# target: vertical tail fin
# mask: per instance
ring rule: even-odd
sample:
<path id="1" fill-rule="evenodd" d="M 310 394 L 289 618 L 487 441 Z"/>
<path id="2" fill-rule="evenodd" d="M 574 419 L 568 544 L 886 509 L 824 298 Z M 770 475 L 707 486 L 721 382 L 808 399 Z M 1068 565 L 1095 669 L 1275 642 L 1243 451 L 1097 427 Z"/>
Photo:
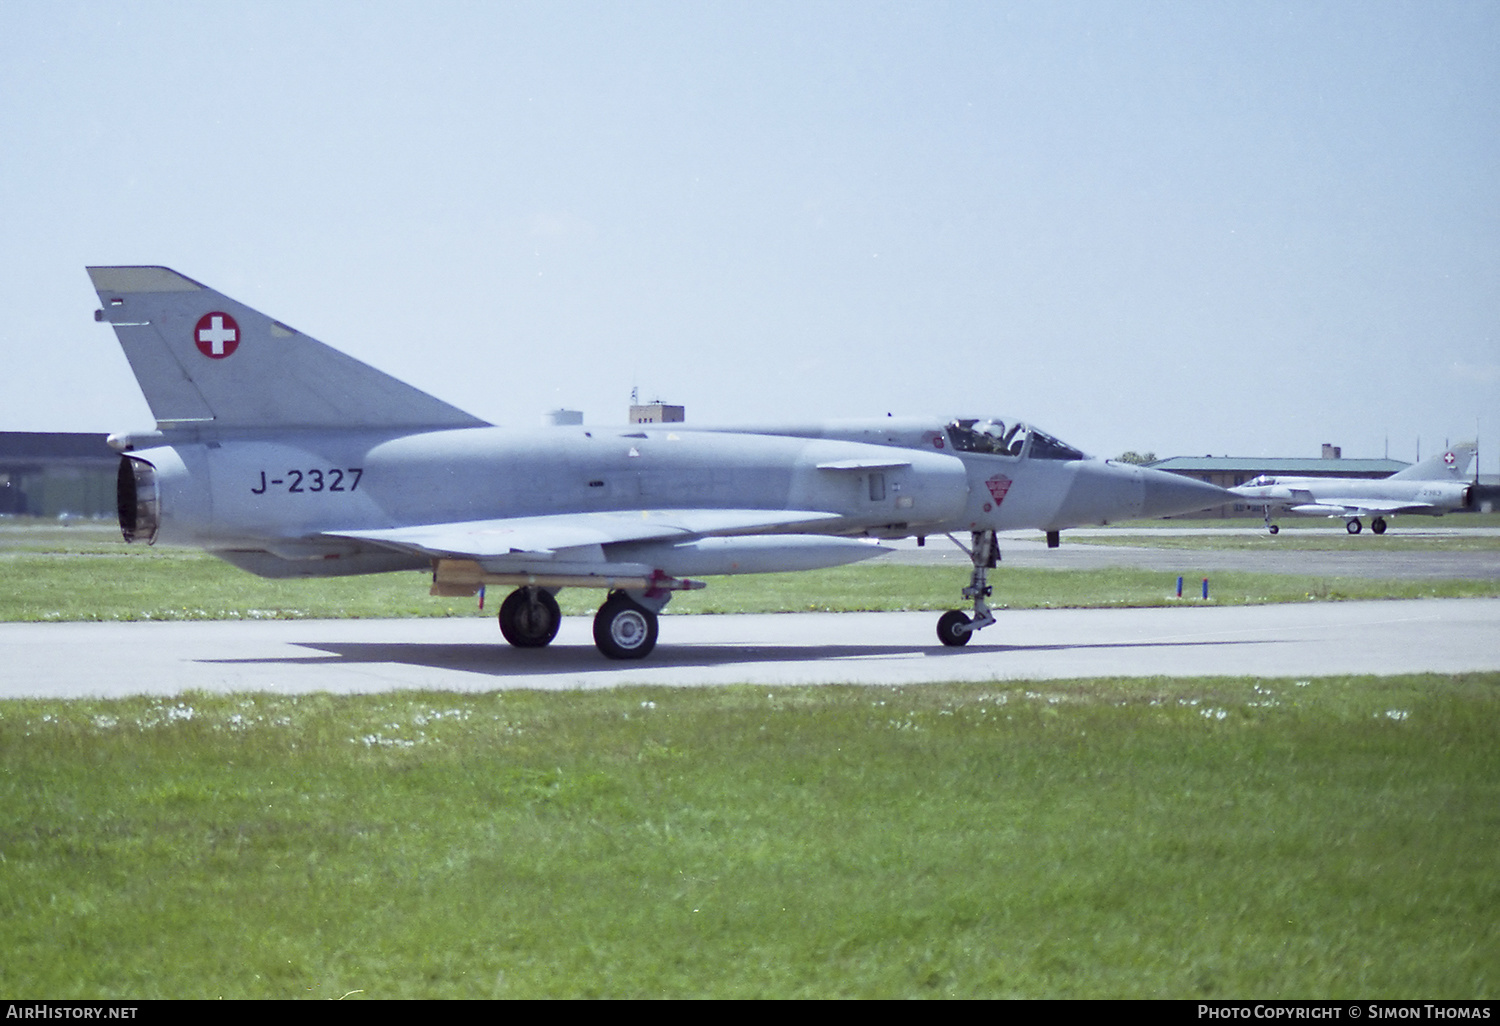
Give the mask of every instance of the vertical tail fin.
<path id="1" fill-rule="evenodd" d="M 145 266 L 87 268 L 102 304 L 95 319 L 112 324 L 150 408 L 162 428 L 205 421 L 216 427 L 422 428 L 486 426 L 483 421 L 169 269 Z"/>
<path id="2" fill-rule="evenodd" d="M 1447 448 L 1438 455 L 1422 461 L 1393 474 L 1388 480 L 1456 480 L 1465 478 L 1470 464 L 1473 460 L 1477 451 L 1477 445 L 1473 443 L 1464 443 Z"/>

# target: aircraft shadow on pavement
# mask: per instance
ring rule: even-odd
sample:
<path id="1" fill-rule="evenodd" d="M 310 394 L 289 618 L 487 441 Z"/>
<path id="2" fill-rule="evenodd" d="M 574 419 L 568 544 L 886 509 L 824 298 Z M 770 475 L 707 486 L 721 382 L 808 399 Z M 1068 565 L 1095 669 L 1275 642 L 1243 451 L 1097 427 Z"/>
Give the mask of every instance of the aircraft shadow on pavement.
<path id="1" fill-rule="evenodd" d="M 632 670 L 641 671 L 772 663 L 809 663 L 888 658 L 971 658 L 1008 653 L 1018 653 L 1253 646 L 1271 643 L 1276 639 L 1244 639 L 1240 640 L 1139 642 L 1033 645 L 976 645 L 957 648 L 904 644 L 829 645 L 807 646 L 675 643 L 659 645 L 645 661 L 610 661 L 590 645 L 552 645 L 542 649 L 518 649 L 503 645 L 475 643 L 359 642 L 299 642 L 297 646 L 326 654 L 322 656 L 203 660 L 207 663 L 316 666 L 395 664 L 469 672 L 497 676 L 545 676 Z"/>

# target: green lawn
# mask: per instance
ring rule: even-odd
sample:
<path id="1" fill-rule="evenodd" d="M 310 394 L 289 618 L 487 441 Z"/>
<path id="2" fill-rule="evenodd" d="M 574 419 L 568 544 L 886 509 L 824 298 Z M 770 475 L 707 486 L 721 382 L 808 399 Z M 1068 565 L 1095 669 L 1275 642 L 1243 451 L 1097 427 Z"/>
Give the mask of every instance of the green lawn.
<path id="1" fill-rule="evenodd" d="M 479 615 L 477 599 L 429 598 L 429 576 L 422 571 L 352 577 L 278 581 L 255 577 L 201 552 L 177 549 L 128 549 L 116 546 L 96 551 L 47 552 L 0 550 L 0 570 L 9 586 L 0 592 L 0 621 L 216 619 L 459 616 Z M 965 605 L 959 593 L 968 580 L 967 568 L 863 564 L 823 571 L 712 578 L 708 589 L 678 594 L 667 609 L 672 614 L 797 611 L 942 610 Z M 1116 568 L 1084 572 L 1002 567 L 989 575 L 997 608 L 1147 606 L 1174 603 L 1176 576 L 1152 571 Z M 1492 596 L 1500 593 L 1500 580 L 1380 580 L 1223 572 L 1213 575 L 1212 602 L 1233 604 L 1331 599 Z M 571 588 L 558 595 L 565 614 L 591 613 L 603 598 L 599 591 Z M 493 615 L 503 594 L 489 594 L 484 615 Z"/>
<path id="2" fill-rule="evenodd" d="M 1350 551 L 1369 552 L 1392 551 L 1427 551 L 1434 552 L 1475 551 L 1494 552 L 1500 549 L 1500 535 L 1459 532 L 1439 534 L 1402 533 L 1394 529 L 1383 535 L 1376 535 L 1367 529 L 1359 535 L 1350 535 L 1340 527 L 1337 531 L 1327 530 L 1283 531 L 1275 537 L 1264 531 L 1230 534 L 1171 534 L 1122 530 L 1117 533 L 1077 535 L 1067 539 L 1069 544 L 1084 544 L 1145 547 L 1168 549 L 1224 551 Z"/>
<path id="3" fill-rule="evenodd" d="M 1500 674 L 1320 680 L 1095 681 L 887 688 L 622 689 L 599 692 L 286 697 L 254 695 L 0 704 L 0 992 L 60 998 L 773 997 L 1495 997 L 1500 987 L 1500 748 Z"/>

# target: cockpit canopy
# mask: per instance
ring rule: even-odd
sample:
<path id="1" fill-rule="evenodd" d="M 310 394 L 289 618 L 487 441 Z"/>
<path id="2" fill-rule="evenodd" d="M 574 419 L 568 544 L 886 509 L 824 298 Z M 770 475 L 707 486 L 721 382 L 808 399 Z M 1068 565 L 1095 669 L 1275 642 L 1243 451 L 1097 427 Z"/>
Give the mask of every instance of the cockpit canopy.
<path id="1" fill-rule="evenodd" d="M 946 431 L 951 444 L 956 451 L 1015 457 L 1025 455 L 1033 459 L 1068 460 L 1081 460 L 1087 458 L 1084 453 L 1052 436 L 1018 421 L 1008 422 L 999 418 L 955 419 L 947 425 Z"/>

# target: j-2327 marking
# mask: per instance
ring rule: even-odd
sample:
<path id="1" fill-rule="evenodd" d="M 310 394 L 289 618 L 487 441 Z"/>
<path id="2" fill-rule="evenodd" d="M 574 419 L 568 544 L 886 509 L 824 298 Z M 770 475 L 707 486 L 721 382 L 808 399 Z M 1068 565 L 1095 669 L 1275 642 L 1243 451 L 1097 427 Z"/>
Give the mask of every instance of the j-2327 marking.
<path id="1" fill-rule="evenodd" d="M 262 495 L 271 487 L 284 487 L 288 493 L 350 492 L 356 491 L 363 474 L 363 468 L 350 468 L 346 469 L 332 468 L 333 469 L 288 470 L 285 477 L 268 480 L 265 470 L 260 471 L 260 486 L 249 489 L 253 494 Z"/>

